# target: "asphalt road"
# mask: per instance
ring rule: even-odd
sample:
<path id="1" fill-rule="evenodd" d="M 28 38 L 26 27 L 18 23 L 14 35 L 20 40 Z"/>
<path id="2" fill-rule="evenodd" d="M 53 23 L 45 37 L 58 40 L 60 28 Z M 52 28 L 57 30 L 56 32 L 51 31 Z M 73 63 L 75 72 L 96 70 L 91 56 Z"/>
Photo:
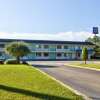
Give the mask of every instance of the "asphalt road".
<path id="1" fill-rule="evenodd" d="M 67 62 L 63 61 L 33 61 L 35 62 L 31 62 L 31 64 L 37 67 L 43 71 L 54 77 L 59 80 L 65 84 L 66 84 L 77 90 L 82 93 L 86 95 L 94 100 L 100 100 L 100 71 L 95 71 L 87 69 L 76 68 L 67 66 L 63 66 L 65 65 L 63 64 Z"/>

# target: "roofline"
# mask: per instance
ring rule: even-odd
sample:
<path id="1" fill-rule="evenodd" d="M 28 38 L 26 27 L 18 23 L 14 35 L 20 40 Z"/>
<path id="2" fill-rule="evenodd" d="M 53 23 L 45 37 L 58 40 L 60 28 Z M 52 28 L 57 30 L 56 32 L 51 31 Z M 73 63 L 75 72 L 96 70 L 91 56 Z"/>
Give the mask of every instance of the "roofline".
<path id="1" fill-rule="evenodd" d="M 76 44 L 89 45 L 95 45 L 93 43 L 84 41 L 66 41 L 52 40 L 33 40 L 19 39 L 0 39 L 0 42 L 9 42 L 18 41 L 22 41 L 30 43 L 39 43 L 43 44 L 41 43 L 48 44 Z"/>

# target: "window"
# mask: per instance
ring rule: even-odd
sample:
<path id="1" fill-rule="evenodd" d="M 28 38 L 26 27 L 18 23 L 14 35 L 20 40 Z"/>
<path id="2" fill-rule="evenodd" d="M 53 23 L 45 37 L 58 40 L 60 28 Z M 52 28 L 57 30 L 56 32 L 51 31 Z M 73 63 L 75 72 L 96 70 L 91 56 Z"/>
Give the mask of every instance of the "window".
<path id="1" fill-rule="evenodd" d="M 41 45 L 39 43 L 37 46 L 36 44 L 36 48 L 41 48 Z"/>
<path id="2" fill-rule="evenodd" d="M 72 57 L 72 53 L 69 53 L 68 55 L 71 59 Z"/>
<path id="3" fill-rule="evenodd" d="M 64 49 L 68 49 L 68 46 L 66 45 L 64 45 Z"/>
<path id="4" fill-rule="evenodd" d="M 4 44 L 0 44 L 0 48 L 4 48 L 5 45 Z"/>
<path id="5" fill-rule="evenodd" d="M 76 53 L 77 57 L 80 57 L 81 56 L 80 52 L 78 52 Z"/>
<path id="6" fill-rule="evenodd" d="M 2 54 L 4 53 L 0 52 L 0 56 L 2 56 Z"/>
<path id="7" fill-rule="evenodd" d="M 57 57 L 61 57 L 63 55 L 61 53 L 57 53 Z"/>
<path id="8" fill-rule="evenodd" d="M 81 49 L 80 45 L 79 47 L 78 45 L 78 49 Z"/>
<path id="9" fill-rule="evenodd" d="M 44 45 L 44 48 L 47 49 L 49 48 L 49 45 Z"/>
<path id="10" fill-rule="evenodd" d="M 49 55 L 49 53 L 44 53 L 44 57 L 48 57 Z"/>
<path id="11" fill-rule="evenodd" d="M 67 53 L 64 53 L 64 57 L 67 57 Z"/>
<path id="12" fill-rule="evenodd" d="M 80 46 L 76 46 L 76 49 L 81 49 L 81 47 Z"/>
<path id="13" fill-rule="evenodd" d="M 57 49 L 62 49 L 62 46 L 61 45 L 57 45 Z"/>
<path id="14" fill-rule="evenodd" d="M 36 55 L 37 57 L 41 57 L 42 56 L 41 52 L 37 52 Z"/>

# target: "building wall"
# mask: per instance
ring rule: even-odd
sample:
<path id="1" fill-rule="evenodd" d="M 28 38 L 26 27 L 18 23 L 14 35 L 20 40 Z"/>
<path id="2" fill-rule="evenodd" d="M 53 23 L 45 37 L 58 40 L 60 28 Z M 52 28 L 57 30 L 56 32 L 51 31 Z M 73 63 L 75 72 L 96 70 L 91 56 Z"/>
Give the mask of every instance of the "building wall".
<path id="1" fill-rule="evenodd" d="M 28 59 L 53 59 L 51 60 L 58 59 L 81 59 L 82 54 L 81 53 L 82 53 L 82 49 L 83 47 L 87 47 L 89 55 L 89 59 L 90 58 L 93 52 L 93 48 L 92 50 L 93 47 L 88 45 L 73 45 L 75 44 L 71 45 L 67 44 L 61 45 L 61 48 L 59 49 L 57 49 L 57 45 L 60 45 L 58 44 L 31 44 L 30 47 L 33 53 L 28 56 Z M 80 53 L 80 56 L 78 56 L 76 55 L 77 51 L 78 49 L 78 53 Z M 44 47 L 44 45 L 48 45 L 50 47 L 46 48 Z M 37 56 L 36 54 L 39 53 L 41 53 L 41 56 Z M 69 47 L 66 49 L 64 47 L 65 45 Z M 48 56 L 44 56 L 47 52 Z"/>
<path id="2" fill-rule="evenodd" d="M 26 56 L 21 59 L 28 60 L 37 60 L 42 59 L 47 60 L 45 59 L 52 60 L 61 59 L 59 60 L 64 59 L 81 59 L 82 54 L 80 53 L 82 53 L 82 49 L 83 47 L 87 47 L 89 55 L 89 59 L 93 53 L 93 46 L 87 45 L 82 45 L 76 44 L 78 45 L 74 44 L 49 44 L 33 43 L 29 43 L 29 47 L 32 52 L 32 53 L 27 56 Z M 4 58 L 5 59 L 10 58 L 12 57 L 4 53 L 4 47 L 0 47 L 0 52 L 2 52 L 2 56 L 0 56 L 0 59 Z M 5 45 L 8 43 L 6 42 L 2 42 L 4 43 L 0 43 Z"/>

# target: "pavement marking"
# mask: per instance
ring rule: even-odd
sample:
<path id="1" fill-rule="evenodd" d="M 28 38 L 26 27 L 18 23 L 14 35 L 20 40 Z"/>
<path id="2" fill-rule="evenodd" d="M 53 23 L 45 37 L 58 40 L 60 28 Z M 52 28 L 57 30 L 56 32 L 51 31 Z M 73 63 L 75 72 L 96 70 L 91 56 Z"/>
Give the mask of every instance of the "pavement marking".
<path id="1" fill-rule="evenodd" d="M 75 89 L 74 89 L 71 87 L 58 80 L 45 72 L 33 66 L 35 69 L 39 71 L 45 75 L 49 77 L 53 80 L 60 84 L 66 88 L 72 91 L 77 95 L 80 95 L 84 98 L 82 99 L 89 100 L 93 100 L 84 94 Z"/>

